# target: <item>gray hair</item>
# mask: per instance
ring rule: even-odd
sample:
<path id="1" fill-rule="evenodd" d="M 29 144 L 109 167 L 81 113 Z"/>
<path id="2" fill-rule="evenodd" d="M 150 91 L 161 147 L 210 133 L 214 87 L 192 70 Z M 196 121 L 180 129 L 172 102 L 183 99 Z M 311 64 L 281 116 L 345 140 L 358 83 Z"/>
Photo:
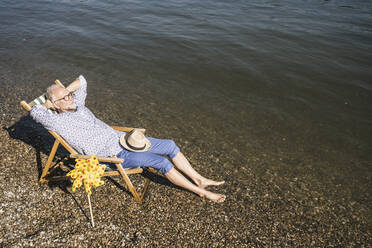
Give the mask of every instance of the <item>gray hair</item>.
<path id="1" fill-rule="evenodd" d="M 53 102 L 55 100 L 55 96 L 53 92 L 54 89 L 61 87 L 60 85 L 55 84 L 50 86 L 46 89 L 46 95 L 47 99 L 48 99 Z"/>

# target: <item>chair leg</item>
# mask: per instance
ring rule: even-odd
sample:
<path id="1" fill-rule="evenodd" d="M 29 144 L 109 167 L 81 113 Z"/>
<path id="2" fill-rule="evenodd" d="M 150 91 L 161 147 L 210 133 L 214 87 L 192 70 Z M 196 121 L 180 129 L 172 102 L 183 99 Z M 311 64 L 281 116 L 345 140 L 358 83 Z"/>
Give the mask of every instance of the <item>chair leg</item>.
<path id="1" fill-rule="evenodd" d="M 121 165 L 122 164 L 115 164 L 119 172 L 123 178 L 129 189 L 132 194 L 137 202 L 140 203 L 141 203 L 142 199 L 139 196 L 131 181 L 128 176 L 125 172 Z"/>
<path id="2" fill-rule="evenodd" d="M 140 195 L 141 202 L 148 188 L 150 181 L 150 179 L 148 178 L 145 179 L 145 183 L 141 196 Z"/>
<path id="3" fill-rule="evenodd" d="M 145 179 L 145 184 L 141 195 L 140 198 L 142 200 L 148 188 L 150 181 L 150 179 L 148 178 Z M 150 167 L 147 168 L 153 173 L 156 173 L 156 170 Z"/>
<path id="4" fill-rule="evenodd" d="M 43 170 L 40 180 L 40 183 L 45 183 L 49 181 L 45 179 L 45 177 L 47 174 L 51 165 L 56 152 L 60 142 L 57 140 L 55 140 L 55 141 L 50 154 L 48 158 L 47 163 L 44 169 Z"/>
<path id="5" fill-rule="evenodd" d="M 62 159 L 57 163 L 52 166 L 49 167 L 49 173 L 52 173 L 61 166 L 64 165 L 64 161 L 68 160 L 67 159 L 67 157 L 66 157 Z"/>

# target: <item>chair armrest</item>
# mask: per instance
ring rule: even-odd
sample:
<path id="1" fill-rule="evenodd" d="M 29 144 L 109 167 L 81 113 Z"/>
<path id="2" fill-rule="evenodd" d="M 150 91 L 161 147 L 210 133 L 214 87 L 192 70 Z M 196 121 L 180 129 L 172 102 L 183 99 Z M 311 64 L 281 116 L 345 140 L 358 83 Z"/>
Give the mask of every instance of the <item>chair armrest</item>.
<path id="1" fill-rule="evenodd" d="M 28 111 L 30 111 L 31 107 L 27 102 L 23 101 L 20 102 L 20 103 L 22 107 Z"/>
<path id="2" fill-rule="evenodd" d="M 140 131 L 144 134 L 146 130 L 147 129 L 142 128 L 138 128 L 126 127 L 114 126 L 110 126 L 114 129 L 120 131 L 126 132 L 130 132 L 134 129 L 136 129 Z"/>
<path id="3" fill-rule="evenodd" d="M 118 163 L 122 164 L 124 161 L 125 160 L 121 158 L 109 157 L 103 157 L 97 156 L 98 161 L 105 162 L 114 163 Z M 81 159 L 89 159 L 92 157 L 89 155 L 74 154 L 70 154 L 71 159 L 72 158 Z"/>

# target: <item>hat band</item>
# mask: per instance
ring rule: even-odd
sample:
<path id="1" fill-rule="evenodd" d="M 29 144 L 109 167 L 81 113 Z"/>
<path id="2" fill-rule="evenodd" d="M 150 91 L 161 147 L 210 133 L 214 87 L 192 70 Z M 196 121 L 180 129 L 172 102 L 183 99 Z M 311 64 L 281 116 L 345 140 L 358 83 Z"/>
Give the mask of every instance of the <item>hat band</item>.
<path id="1" fill-rule="evenodd" d="M 128 141 L 129 136 L 128 134 L 125 138 L 126 143 L 128 147 L 132 149 L 138 151 L 136 150 L 141 150 L 145 149 L 146 145 L 145 143 L 143 147 L 137 147 L 130 145 Z"/>

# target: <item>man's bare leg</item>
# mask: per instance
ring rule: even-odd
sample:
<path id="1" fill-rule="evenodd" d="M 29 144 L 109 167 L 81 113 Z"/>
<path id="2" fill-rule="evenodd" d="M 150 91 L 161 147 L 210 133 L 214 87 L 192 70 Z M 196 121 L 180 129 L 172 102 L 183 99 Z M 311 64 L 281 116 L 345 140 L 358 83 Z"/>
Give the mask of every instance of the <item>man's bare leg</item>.
<path id="1" fill-rule="evenodd" d="M 188 180 L 174 168 L 173 167 L 170 171 L 165 174 L 165 176 L 168 180 L 177 185 L 193 192 L 197 194 L 201 197 L 205 197 L 217 203 L 223 203 L 226 198 L 226 196 L 222 194 L 212 193 L 214 192 L 209 191 L 195 185 Z"/>
<path id="2" fill-rule="evenodd" d="M 222 181 L 218 182 L 210 179 L 208 179 L 202 176 L 197 172 L 193 169 L 189 162 L 181 152 L 179 152 L 172 160 L 175 166 L 183 172 L 193 180 L 200 188 L 204 188 L 211 185 L 220 185 L 224 183 L 224 181 Z"/>

